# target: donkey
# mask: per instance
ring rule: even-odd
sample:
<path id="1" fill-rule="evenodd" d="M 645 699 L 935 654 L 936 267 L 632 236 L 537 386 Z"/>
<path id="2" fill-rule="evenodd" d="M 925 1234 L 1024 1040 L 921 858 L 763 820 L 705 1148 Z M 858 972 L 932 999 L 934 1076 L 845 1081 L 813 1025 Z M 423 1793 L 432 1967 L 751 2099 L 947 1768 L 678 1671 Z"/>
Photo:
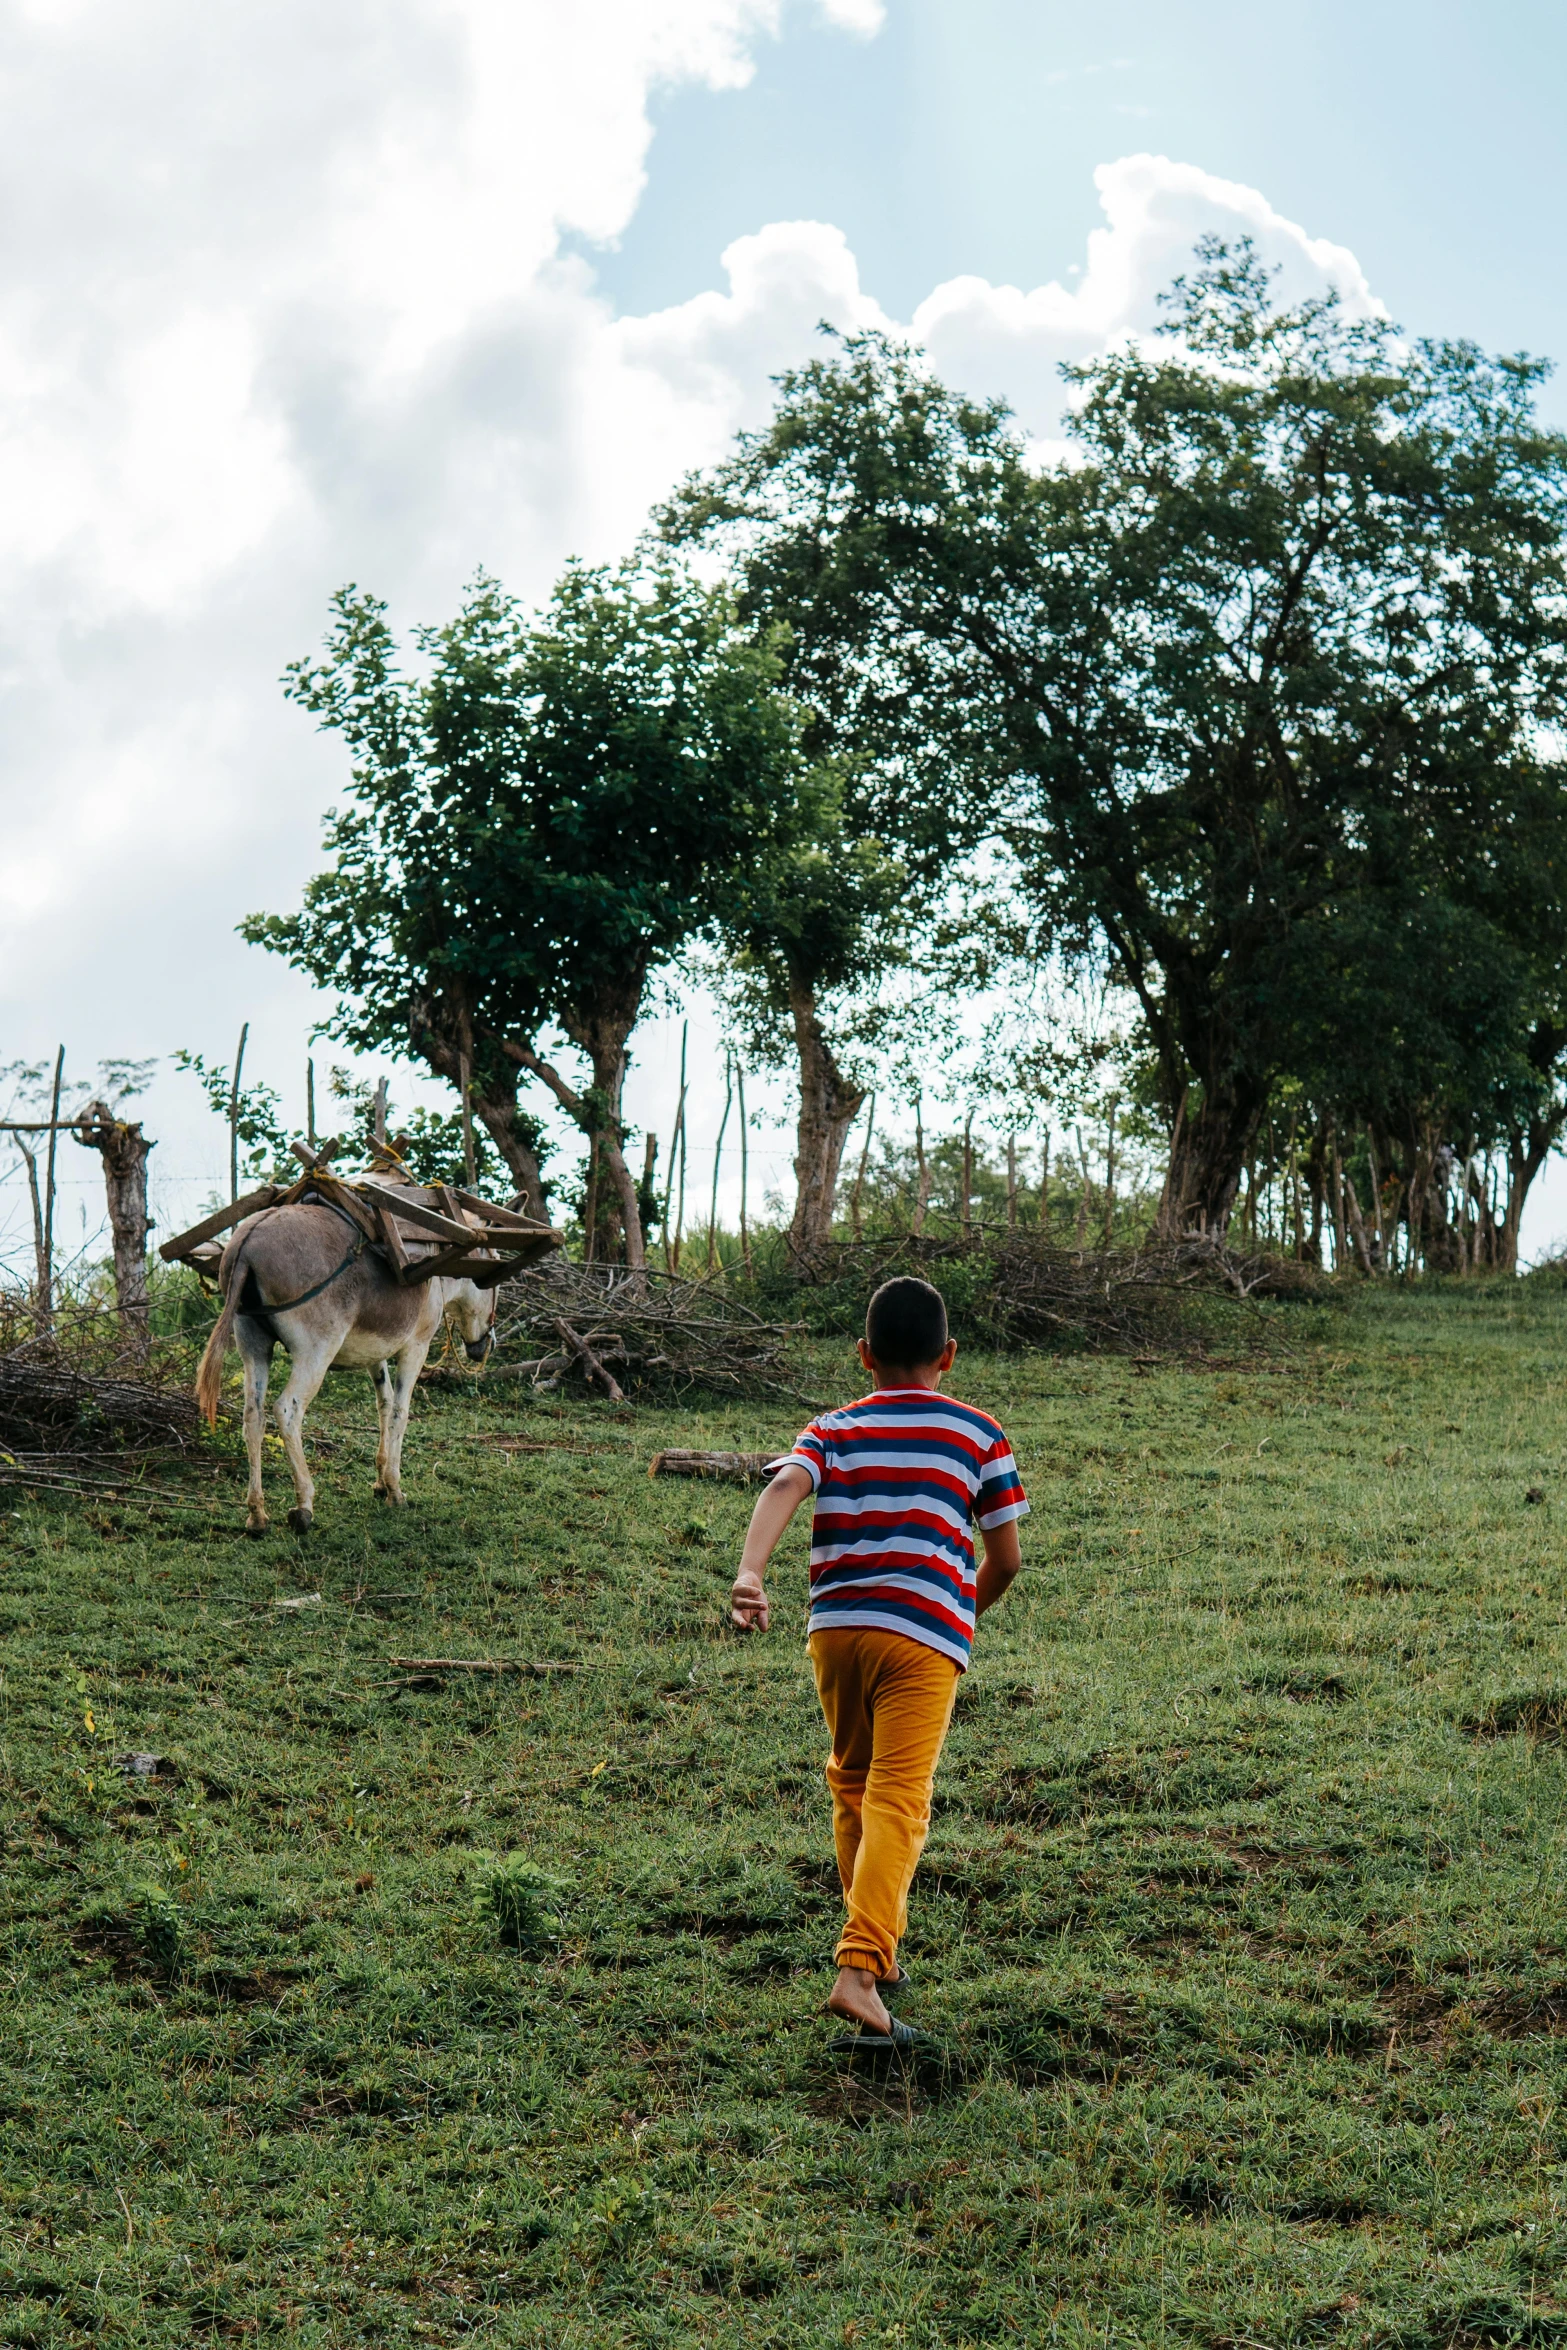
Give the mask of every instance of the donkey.
<path id="1" fill-rule="evenodd" d="M 374 1492 L 402 1507 L 401 1454 L 415 1382 L 444 1319 L 454 1323 L 471 1361 L 482 1362 L 493 1346 L 496 1291 L 469 1278 L 434 1277 L 404 1287 L 346 1214 L 323 1203 L 298 1203 L 263 1210 L 240 1223 L 223 1251 L 217 1278 L 225 1301 L 198 1368 L 195 1395 L 210 1427 L 215 1423 L 226 1349 L 236 1342 L 244 1365 L 243 1424 L 248 1457 L 247 1534 L 259 1538 L 269 1529 L 262 1482 L 262 1445 L 272 1353 L 280 1342 L 291 1359 L 290 1374 L 274 1408 L 297 1493 L 287 1524 L 300 1535 L 312 1526 L 315 1491 L 302 1444 L 303 1419 L 330 1366 L 367 1367 L 375 1387 L 379 1426 Z M 482 1227 L 476 1226 L 476 1247 L 482 1247 Z"/>

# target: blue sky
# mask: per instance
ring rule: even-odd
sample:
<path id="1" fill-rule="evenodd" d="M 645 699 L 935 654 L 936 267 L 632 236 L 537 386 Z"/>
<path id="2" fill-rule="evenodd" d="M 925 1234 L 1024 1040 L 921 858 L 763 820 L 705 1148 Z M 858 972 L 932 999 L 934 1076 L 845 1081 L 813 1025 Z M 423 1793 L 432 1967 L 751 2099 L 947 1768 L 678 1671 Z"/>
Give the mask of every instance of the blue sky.
<path id="1" fill-rule="evenodd" d="M 755 78 L 739 92 L 684 88 L 656 96 L 649 186 L 617 252 L 598 260 L 599 277 L 621 308 L 642 311 L 683 300 L 711 282 L 715 255 L 734 237 L 777 219 L 822 218 L 844 229 L 868 287 L 901 318 L 939 281 L 966 271 L 1025 288 L 1068 272 L 1097 220 L 1093 167 L 1145 147 L 1257 188 L 1288 218 L 1353 249 L 1385 303 L 1411 331 L 1554 355 L 1567 351 L 1567 137 L 1567 9 L 1545 5 L 1366 4 L 1065 6 L 1058 0 L 891 0 L 883 31 L 861 43 L 796 11 L 785 39 L 758 44 Z M 1552 406 L 1567 419 L 1567 397 L 1558 386 Z"/>
<path id="2" fill-rule="evenodd" d="M 1296 291 L 1336 285 L 1351 303 L 1381 302 L 1412 331 L 1567 355 L 1562 109 L 1567 10 L 1537 6 L 1078 6 L 999 0 L 343 0 L 229 0 L 199 20 L 161 0 L 0 0 L 0 958 L 0 1064 L 66 1052 L 77 1099 L 98 1059 L 162 1056 L 147 1111 L 160 1213 L 176 1224 L 223 1174 L 223 1134 L 167 1059 L 181 1044 L 222 1062 L 249 1019 L 248 1062 L 300 1121 L 308 1033 L 329 1006 L 234 933 L 242 914 L 298 903 L 344 763 L 278 691 L 283 667 L 319 642 L 331 590 L 353 579 L 385 596 L 398 625 L 441 619 L 481 564 L 525 597 L 543 596 L 566 557 L 611 558 L 631 545 L 651 503 L 767 412 L 770 375 L 810 352 L 818 319 L 912 329 L 952 380 L 1009 398 L 1042 442 L 1057 432 L 1057 365 L 1152 320 L 1154 296 L 1203 230 L 1253 234 Z M 667 1133 L 677 1085 L 678 1027 L 649 1021 L 628 1092 L 632 1118 Z M 722 1097 L 716 1023 L 696 997 L 693 1179 L 705 1190 Z M 788 1089 L 756 1086 L 767 1112 L 752 1170 L 789 1189 Z M 1567 1171 L 1557 1164 L 1527 1227 L 1536 1244 L 1567 1228 Z M 0 1260 L 27 1238 L 15 1168 L 0 1162 Z M 398 1098 L 442 1096 L 394 1070 Z M 1567 425 L 1567 385 L 1556 383 L 1546 411 Z M 71 1179 L 94 1213 L 89 1169 Z"/>

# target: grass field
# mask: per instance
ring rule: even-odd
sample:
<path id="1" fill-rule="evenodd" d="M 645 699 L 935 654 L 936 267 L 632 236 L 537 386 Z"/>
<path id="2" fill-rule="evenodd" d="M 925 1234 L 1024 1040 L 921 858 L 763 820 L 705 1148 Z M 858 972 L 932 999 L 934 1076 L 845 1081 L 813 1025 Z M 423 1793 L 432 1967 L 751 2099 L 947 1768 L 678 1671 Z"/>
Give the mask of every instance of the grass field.
<path id="1" fill-rule="evenodd" d="M 159 1477 L 183 1501 L 89 1509 L 5 1499 L 0 1525 L 5 1868 L 0 2339 L 12 2344 L 170 2344 L 208 2337 L 317 2343 L 688 2344 L 1471 2344 L 1567 2340 L 1567 1917 L 1564 1912 L 1567 1299 L 1532 1286 L 1375 1298 L 1308 1323 L 1288 1359 L 1252 1369 L 1138 1369 L 1123 1361 L 968 1357 L 953 1384 L 1007 1422 L 1033 1499 L 1023 1583 L 985 1626 L 959 1705 L 906 1947 L 937 2056 L 879 2082 L 835 2070 L 820 2009 L 837 1915 L 818 1722 L 800 1641 L 804 1526 L 780 1554 L 769 1640 L 727 1634 L 722 1610 L 749 1495 L 646 1478 L 658 1444 L 781 1442 L 802 1417 L 789 1407 L 639 1411 L 520 1401 L 515 1390 L 421 1397 L 406 1464 L 413 1509 L 396 1517 L 371 1503 L 369 1384 L 343 1379 L 318 1413 L 318 1532 L 246 1543 L 232 1438 L 218 1483 Z M 509 1949 L 474 1904 L 493 1856 L 512 1851 L 564 1881 L 543 1946 Z M 577 1661 L 574 1674 L 408 1684 L 390 1658 L 441 1655 Z M 170 1756 L 179 1780 L 127 1783 L 110 1758 L 131 1748 Z M 805 1373 L 820 1400 L 851 1391 L 825 1345 Z"/>

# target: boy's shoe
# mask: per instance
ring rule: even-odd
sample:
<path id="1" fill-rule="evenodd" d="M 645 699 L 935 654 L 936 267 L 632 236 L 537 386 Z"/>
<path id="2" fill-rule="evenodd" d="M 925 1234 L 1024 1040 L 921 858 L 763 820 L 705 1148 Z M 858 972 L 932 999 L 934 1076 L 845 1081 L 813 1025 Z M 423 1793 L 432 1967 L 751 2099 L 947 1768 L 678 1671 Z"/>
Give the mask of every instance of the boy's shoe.
<path id="1" fill-rule="evenodd" d="M 930 2044 L 928 2036 L 907 2023 L 893 2018 L 889 2033 L 882 2033 L 866 2027 L 836 2036 L 828 2045 L 829 2053 L 863 2058 L 912 2053 L 917 2049 Z"/>

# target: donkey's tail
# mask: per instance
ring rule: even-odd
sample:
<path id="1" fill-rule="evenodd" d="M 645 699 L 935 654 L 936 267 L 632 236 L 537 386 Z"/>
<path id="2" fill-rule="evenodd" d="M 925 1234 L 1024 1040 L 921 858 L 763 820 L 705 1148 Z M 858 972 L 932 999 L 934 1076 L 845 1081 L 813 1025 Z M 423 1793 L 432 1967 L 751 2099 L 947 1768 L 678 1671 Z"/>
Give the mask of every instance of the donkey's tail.
<path id="1" fill-rule="evenodd" d="M 221 1391 L 223 1364 L 230 1342 L 246 1271 L 241 1258 L 233 1266 L 223 1307 L 212 1331 L 197 1370 L 195 1389 L 196 1400 L 209 1428 L 215 1426 Z"/>

